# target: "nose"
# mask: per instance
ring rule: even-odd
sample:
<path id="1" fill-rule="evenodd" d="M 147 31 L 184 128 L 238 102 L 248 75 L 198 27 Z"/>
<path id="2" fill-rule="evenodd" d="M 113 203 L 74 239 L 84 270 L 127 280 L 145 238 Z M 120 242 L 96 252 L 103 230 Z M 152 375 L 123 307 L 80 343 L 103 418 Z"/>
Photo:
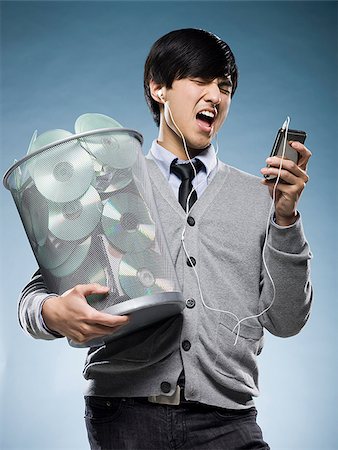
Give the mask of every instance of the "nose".
<path id="1" fill-rule="evenodd" d="M 214 105 L 218 105 L 221 101 L 220 89 L 219 88 L 217 80 L 215 80 L 211 82 L 205 87 L 207 87 L 205 96 L 205 100 L 214 104 Z"/>

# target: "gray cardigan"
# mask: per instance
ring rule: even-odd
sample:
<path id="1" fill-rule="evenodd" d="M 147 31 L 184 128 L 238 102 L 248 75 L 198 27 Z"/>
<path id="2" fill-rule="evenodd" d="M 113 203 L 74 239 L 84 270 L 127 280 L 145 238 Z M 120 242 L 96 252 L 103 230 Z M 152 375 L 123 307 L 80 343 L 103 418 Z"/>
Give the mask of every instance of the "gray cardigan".
<path id="1" fill-rule="evenodd" d="M 260 179 L 219 162 L 217 173 L 194 206 L 190 214 L 195 220 L 195 226 L 186 225 L 185 242 L 189 255 L 194 257 L 205 304 L 211 308 L 228 312 L 213 311 L 202 304 L 194 269 L 189 266 L 180 240 L 185 221 L 185 215 L 172 190 L 154 161 L 148 158 L 147 162 L 157 207 L 183 294 L 189 305 L 182 314 L 120 339 L 105 346 L 89 349 L 83 373 L 88 382 L 86 395 L 113 396 L 142 396 L 172 394 L 183 366 L 185 374 L 185 398 L 203 403 L 230 408 L 247 408 L 253 406 L 253 397 L 258 395 L 258 372 L 256 359 L 263 347 L 263 333 L 264 327 L 276 336 L 287 337 L 298 333 L 307 321 L 312 297 L 309 264 L 311 253 L 305 239 L 300 218 L 291 227 L 280 227 L 271 220 L 266 253 L 266 261 L 276 287 L 276 297 L 270 309 L 259 317 L 242 321 L 237 341 L 234 314 L 240 319 L 258 314 L 270 305 L 273 294 L 272 287 L 262 263 L 262 250 L 271 199 L 265 186 L 261 185 Z M 42 327 L 39 317 L 43 301 L 48 294 L 41 275 L 37 275 L 23 291 L 19 305 L 20 324 L 35 338 L 50 339 L 55 338 Z"/>

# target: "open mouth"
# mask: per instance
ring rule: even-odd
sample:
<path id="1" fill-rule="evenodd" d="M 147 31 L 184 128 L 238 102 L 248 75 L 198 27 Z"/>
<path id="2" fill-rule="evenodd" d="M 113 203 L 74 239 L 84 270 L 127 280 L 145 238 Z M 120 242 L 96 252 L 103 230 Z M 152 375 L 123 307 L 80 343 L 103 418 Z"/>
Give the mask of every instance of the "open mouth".
<path id="1" fill-rule="evenodd" d="M 215 113 L 207 110 L 204 110 L 197 113 L 196 118 L 203 127 L 204 128 L 211 128 L 214 122 L 216 117 Z"/>

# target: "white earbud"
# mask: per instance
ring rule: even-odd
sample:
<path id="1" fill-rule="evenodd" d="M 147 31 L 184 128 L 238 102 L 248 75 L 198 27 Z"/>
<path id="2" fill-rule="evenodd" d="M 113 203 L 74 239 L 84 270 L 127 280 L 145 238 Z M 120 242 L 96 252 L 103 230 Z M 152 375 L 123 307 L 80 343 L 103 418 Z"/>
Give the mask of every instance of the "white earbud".
<path id="1" fill-rule="evenodd" d="M 157 95 L 161 101 L 162 100 L 164 103 L 165 101 L 164 96 L 163 89 L 160 89 L 157 94 Z"/>

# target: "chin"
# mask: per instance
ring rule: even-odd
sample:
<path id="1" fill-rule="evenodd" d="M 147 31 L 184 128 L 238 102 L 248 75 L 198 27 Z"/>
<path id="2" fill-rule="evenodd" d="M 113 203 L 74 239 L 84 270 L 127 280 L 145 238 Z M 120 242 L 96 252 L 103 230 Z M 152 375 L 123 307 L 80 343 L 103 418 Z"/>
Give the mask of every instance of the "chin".
<path id="1" fill-rule="evenodd" d="M 200 151 L 203 150 L 211 144 L 212 139 L 210 138 L 211 139 L 206 139 L 196 142 L 187 142 L 188 147 L 192 150 L 196 150 Z"/>

